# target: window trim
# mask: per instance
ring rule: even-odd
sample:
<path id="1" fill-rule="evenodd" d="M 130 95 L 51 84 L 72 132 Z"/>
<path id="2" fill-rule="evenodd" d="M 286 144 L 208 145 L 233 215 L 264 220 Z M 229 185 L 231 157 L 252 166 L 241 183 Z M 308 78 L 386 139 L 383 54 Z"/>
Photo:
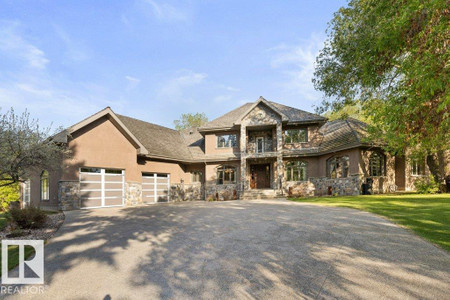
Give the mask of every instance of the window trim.
<path id="1" fill-rule="evenodd" d="M 327 178 L 335 179 L 344 178 L 348 178 L 350 175 L 350 160 L 348 155 L 344 155 L 340 156 L 333 156 L 328 159 L 326 163 L 327 173 Z M 342 164 L 342 174 L 344 174 L 344 165 L 346 162 L 346 176 L 342 176 L 338 177 L 336 173 L 336 177 L 332 177 L 331 174 L 331 164 L 333 160 L 336 165 L 336 169 L 337 171 L 339 167 L 338 164 Z"/>
<path id="2" fill-rule="evenodd" d="M 236 148 L 238 147 L 237 134 L 235 133 L 232 133 L 228 134 L 224 134 L 216 135 L 216 149 Z M 225 142 L 225 146 L 219 146 L 219 139 L 222 137 L 226 137 L 224 136 L 232 137 L 230 136 L 234 136 L 235 145 L 226 146 L 226 144 L 229 140 L 230 142 L 230 138 Z"/>
<path id="3" fill-rule="evenodd" d="M 45 170 L 41 172 L 40 179 L 40 200 L 43 201 L 49 201 L 50 199 L 50 188 L 49 175 L 48 171 Z M 43 186 L 44 182 L 46 186 L 46 190 L 45 192 Z"/>
<path id="4" fill-rule="evenodd" d="M 256 147 L 255 148 L 255 152 L 259 154 L 263 154 L 265 151 L 265 138 L 263 137 L 256 137 L 255 142 Z M 261 140 L 262 142 L 262 147 L 261 152 L 259 152 L 258 145 L 258 141 Z"/>
<path id="5" fill-rule="evenodd" d="M 369 173 L 369 177 L 382 177 L 386 176 L 386 158 L 384 154 L 378 151 L 373 151 L 375 152 L 372 152 L 369 158 L 368 163 Z M 379 163 L 381 168 L 380 173 L 382 175 L 373 175 L 372 168 L 372 162 L 377 156 L 380 161 Z"/>
<path id="6" fill-rule="evenodd" d="M 286 181 L 289 182 L 301 182 L 308 181 L 308 164 L 306 161 L 298 160 L 292 160 L 290 161 L 286 161 L 285 164 L 285 171 Z M 294 176 L 294 169 L 296 168 L 298 173 L 297 175 L 299 179 L 299 180 L 293 180 Z M 301 172 L 304 172 L 304 178 L 300 179 L 303 176 L 300 176 Z M 289 180 L 288 172 L 290 169 L 290 179 L 292 180 Z M 304 169 L 304 171 L 300 170 Z"/>
<path id="7" fill-rule="evenodd" d="M 203 171 L 192 171 L 190 172 L 191 176 L 191 183 L 203 183 Z M 197 179 L 199 179 L 197 182 L 196 178 L 196 174 L 199 178 Z"/>
<path id="8" fill-rule="evenodd" d="M 412 176 L 416 176 L 420 177 L 421 176 L 425 176 L 425 164 L 424 162 L 420 162 L 419 159 L 413 159 L 410 164 L 410 170 L 411 168 L 410 175 Z M 419 170 L 419 166 L 421 170 L 421 172 L 416 172 L 416 175 L 413 171 L 414 169 L 414 165 L 416 165 L 416 170 Z"/>
<path id="9" fill-rule="evenodd" d="M 236 184 L 237 180 L 237 168 L 236 166 L 228 165 L 223 165 L 218 167 L 217 166 L 216 175 L 217 176 L 216 183 L 217 185 Z M 232 180 L 225 181 L 225 172 L 227 169 L 232 170 L 233 170 L 233 180 L 231 181 Z M 220 173 L 224 174 L 221 176 L 218 174 Z M 219 181 L 222 180 L 222 182 Z"/>
<path id="10" fill-rule="evenodd" d="M 284 132 L 284 144 L 288 145 L 295 144 L 301 144 L 308 143 L 309 141 L 308 130 L 307 126 L 306 128 L 289 129 L 285 129 Z M 288 136 L 287 133 L 289 131 L 304 131 L 305 133 L 305 141 L 297 141 L 299 142 L 292 141 L 292 136 L 289 135 L 289 136 L 291 139 L 291 141 L 289 142 L 286 141 L 286 136 Z"/>

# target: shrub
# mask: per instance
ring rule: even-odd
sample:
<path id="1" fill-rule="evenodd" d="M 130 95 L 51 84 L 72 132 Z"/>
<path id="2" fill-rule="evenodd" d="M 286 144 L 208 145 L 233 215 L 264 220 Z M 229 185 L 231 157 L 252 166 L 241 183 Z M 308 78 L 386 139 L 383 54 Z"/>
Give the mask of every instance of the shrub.
<path id="1" fill-rule="evenodd" d="M 421 194 L 424 194 L 435 193 L 439 191 L 439 183 L 436 183 L 433 176 L 431 174 L 429 177 L 425 177 L 419 178 L 416 180 L 414 184 L 417 192 Z"/>
<path id="2" fill-rule="evenodd" d="M 31 229 L 42 228 L 45 224 L 47 220 L 47 216 L 46 213 L 38 208 L 32 207 L 27 207 L 22 209 L 16 208 L 11 209 L 8 213 L 8 220 L 22 229 Z"/>

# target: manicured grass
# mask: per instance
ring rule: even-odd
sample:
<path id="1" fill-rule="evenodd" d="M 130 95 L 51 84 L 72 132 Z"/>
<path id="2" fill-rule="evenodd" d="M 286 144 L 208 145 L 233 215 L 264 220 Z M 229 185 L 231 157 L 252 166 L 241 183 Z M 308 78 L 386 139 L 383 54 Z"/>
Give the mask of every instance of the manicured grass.
<path id="1" fill-rule="evenodd" d="M 379 195 L 357 196 L 325 197 L 301 198 L 289 199 L 295 201 L 312 203 L 321 205 L 345 207 L 353 208 L 381 215 L 400 225 L 406 227 L 435 244 L 449 251 L 450 251 L 450 194 L 423 195 L 413 194 L 398 194 L 394 195 Z"/>
<path id="2" fill-rule="evenodd" d="M 14 245 L 15 246 L 9 246 L 8 249 L 8 270 L 10 270 L 16 267 L 19 263 L 19 247 Z M 25 246 L 24 248 L 25 256 L 25 260 L 32 256 L 35 252 L 34 248 L 30 246 Z M 2 266 L 1 257 L 2 255 L 0 250 L 0 277 L 2 273 Z"/>

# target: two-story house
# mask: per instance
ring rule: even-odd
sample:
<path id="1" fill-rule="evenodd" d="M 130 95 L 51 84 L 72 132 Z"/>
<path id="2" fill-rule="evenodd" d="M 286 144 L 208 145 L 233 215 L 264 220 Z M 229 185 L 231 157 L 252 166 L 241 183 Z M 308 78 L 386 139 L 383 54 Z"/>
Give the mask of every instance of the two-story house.
<path id="1" fill-rule="evenodd" d="M 355 195 L 364 192 L 367 187 L 372 187 L 372 192 L 380 193 L 392 190 L 411 190 L 415 179 L 429 173 L 423 162 L 409 161 L 402 157 L 395 157 L 383 152 L 378 146 L 365 140 L 366 124 L 353 119 L 329 121 L 324 117 L 260 98 L 255 102 L 245 104 L 198 128 L 178 131 L 114 113 L 109 107 L 87 118 L 55 136 L 54 140 L 67 146 L 73 154 L 61 160 L 61 170 L 39 170 L 22 187 L 23 201 L 28 204 L 66 209 L 89 208 L 155 203 L 163 201 L 251 199 L 261 197 L 274 197 L 326 195 Z"/>

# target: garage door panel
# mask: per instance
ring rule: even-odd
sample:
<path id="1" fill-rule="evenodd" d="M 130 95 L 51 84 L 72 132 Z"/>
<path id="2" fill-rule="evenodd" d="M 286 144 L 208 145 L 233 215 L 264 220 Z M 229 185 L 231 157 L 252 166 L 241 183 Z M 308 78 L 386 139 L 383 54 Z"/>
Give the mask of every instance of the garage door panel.
<path id="1" fill-rule="evenodd" d="M 108 206 L 122 205 L 122 197 L 117 197 L 113 198 L 105 198 L 105 205 Z"/>
<path id="2" fill-rule="evenodd" d="M 157 195 L 160 196 L 162 196 L 167 195 L 167 191 L 157 191 Z"/>
<path id="3" fill-rule="evenodd" d="M 86 198 L 97 197 L 101 197 L 102 195 L 101 189 L 100 191 L 80 191 L 80 196 Z"/>
<path id="4" fill-rule="evenodd" d="M 119 183 L 105 183 L 105 189 L 118 189 L 122 190 L 123 188 L 123 183 L 121 182 Z"/>
<path id="5" fill-rule="evenodd" d="M 105 175 L 105 181 L 108 182 L 119 182 L 121 183 L 123 179 L 123 178 L 120 174 L 119 176 L 115 175 Z"/>
<path id="6" fill-rule="evenodd" d="M 118 191 L 111 191 L 105 190 L 105 197 L 120 197 L 121 199 L 122 195 L 122 190 Z"/>
<path id="7" fill-rule="evenodd" d="M 80 176 L 80 180 L 83 181 L 93 181 L 97 182 L 101 180 L 101 174 L 91 174 L 81 173 Z"/>
<path id="8" fill-rule="evenodd" d="M 91 182 L 87 182 L 89 183 L 83 182 L 81 182 L 80 185 L 80 189 L 83 190 L 101 189 L 101 182 L 95 182 L 97 183 Z"/>
<path id="9" fill-rule="evenodd" d="M 143 202 L 148 203 L 163 202 L 167 202 L 168 198 L 168 186 L 170 181 L 170 177 L 166 174 L 154 174 L 156 175 L 142 176 L 142 192 Z"/>
<path id="10" fill-rule="evenodd" d="M 83 208 L 94 207 L 99 207 L 102 205 L 102 201 L 101 198 L 95 199 L 97 198 L 85 198 L 81 197 L 81 205 Z"/>
<path id="11" fill-rule="evenodd" d="M 156 179 L 157 184 L 166 184 L 167 187 L 168 179 L 166 178 L 157 178 L 157 181 Z"/>

